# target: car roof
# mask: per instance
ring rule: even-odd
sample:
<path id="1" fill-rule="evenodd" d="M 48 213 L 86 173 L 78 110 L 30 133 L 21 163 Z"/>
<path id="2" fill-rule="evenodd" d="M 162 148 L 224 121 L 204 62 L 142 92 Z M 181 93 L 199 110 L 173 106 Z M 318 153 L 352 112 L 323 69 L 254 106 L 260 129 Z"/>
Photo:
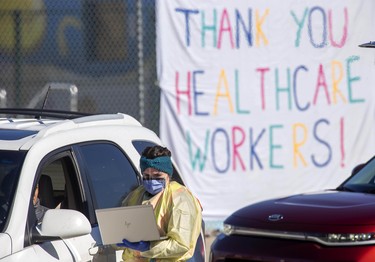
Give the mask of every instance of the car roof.
<path id="1" fill-rule="evenodd" d="M 56 133 L 70 130 L 90 127 L 109 126 L 123 126 L 142 127 L 139 121 L 131 116 L 122 113 L 112 114 L 98 114 L 92 115 L 86 114 L 82 114 L 75 112 L 68 112 L 52 110 L 45 110 L 43 111 L 31 109 L 8 109 L 0 109 L 0 115 L 12 114 L 17 116 L 6 117 L 0 118 L 0 149 L 13 150 L 28 149 L 39 140 Z"/>

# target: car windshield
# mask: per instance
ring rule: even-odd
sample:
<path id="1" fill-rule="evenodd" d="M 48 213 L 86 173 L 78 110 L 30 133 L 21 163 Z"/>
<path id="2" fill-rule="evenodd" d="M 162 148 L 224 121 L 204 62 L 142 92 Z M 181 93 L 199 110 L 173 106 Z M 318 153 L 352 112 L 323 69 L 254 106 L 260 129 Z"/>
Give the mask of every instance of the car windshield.
<path id="1" fill-rule="evenodd" d="M 354 174 L 339 187 L 338 186 L 338 190 L 356 192 L 371 193 L 375 194 L 375 157 L 374 157 L 356 173 Z"/>
<path id="2" fill-rule="evenodd" d="M 9 212 L 10 207 L 11 207 L 19 177 L 19 171 L 22 164 L 25 156 L 25 152 L 15 151 L 8 151 L 0 150 L 0 232 L 4 231 Z"/>

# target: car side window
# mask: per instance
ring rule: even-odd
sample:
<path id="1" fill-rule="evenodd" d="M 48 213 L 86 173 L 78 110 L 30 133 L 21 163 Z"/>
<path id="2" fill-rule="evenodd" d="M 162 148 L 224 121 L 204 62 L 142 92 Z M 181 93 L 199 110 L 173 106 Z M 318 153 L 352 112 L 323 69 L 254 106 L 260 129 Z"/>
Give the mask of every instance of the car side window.
<path id="1" fill-rule="evenodd" d="M 41 161 L 35 178 L 34 187 L 31 195 L 29 215 L 29 231 L 35 225 L 43 222 L 44 213 L 49 209 L 73 209 L 81 212 L 87 215 L 83 195 L 78 178 L 78 174 L 75 162 L 70 150 L 66 150 L 50 154 Z M 26 234 L 33 234 L 27 230 Z M 27 244 L 32 244 L 32 241 L 30 237 L 31 242 Z M 36 197 L 38 201 L 34 202 Z"/>
<path id="2" fill-rule="evenodd" d="M 127 194 L 139 184 L 137 172 L 124 153 L 118 147 L 113 144 L 107 143 L 99 143 L 94 144 L 88 144 L 80 145 L 80 154 L 85 164 L 85 170 L 90 188 L 90 190 L 94 196 L 94 205 L 95 209 L 102 208 L 118 207 Z"/>
<path id="3" fill-rule="evenodd" d="M 72 167 L 73 165 L 71 159 L 67 157 L 63 157 L 57 159 L 46 165 L 42 168 L 41 174 L 39 178 L 39 192 L 40 204 L 49 208 L 70 208 L 77 209 L 76 207 L 77 205 L 73 199 L 77 199 L 74 192 L 77 190 L 73 190 L 74 186 L 72 186 L 70 181 L 72 180 L 71 176 L 74 172 Z"/>
<path id="4" fill-rule="evenodd" d="M 80 211 L 83 211 L 83 202 L 76 169 L 74 163 L 73 157 L 71 155 L 70 151 L 65 151 L 52 156 L 40 166 L 38 177 L 40 203 L 49 208 L 61 208 L 72 209 Z"/>

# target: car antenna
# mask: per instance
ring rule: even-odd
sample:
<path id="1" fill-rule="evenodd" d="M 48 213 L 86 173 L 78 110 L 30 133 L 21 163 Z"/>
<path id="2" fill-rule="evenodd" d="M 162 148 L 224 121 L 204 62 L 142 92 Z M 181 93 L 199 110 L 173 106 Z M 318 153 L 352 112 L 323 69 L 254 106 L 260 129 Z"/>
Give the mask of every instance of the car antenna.
<path id="1" fill-rule="evenodd" d="M 43 102 L 42 107 L 40 113 L 40 115 L 34 117 L 37 119 L 41 119 L 41 115 L 43 114 L 43 111 L 45 107 L 49 93 L 51 86 L 49 85 L 45 96 Z"/>

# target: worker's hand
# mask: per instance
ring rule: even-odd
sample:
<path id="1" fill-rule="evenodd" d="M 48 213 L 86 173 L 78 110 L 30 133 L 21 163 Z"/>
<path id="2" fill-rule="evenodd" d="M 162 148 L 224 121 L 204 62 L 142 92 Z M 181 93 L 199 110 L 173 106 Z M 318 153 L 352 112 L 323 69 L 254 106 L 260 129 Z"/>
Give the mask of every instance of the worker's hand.
<path id="1" fill-rule="evenodd" d="M 146 251 L 150 249 L 150 243 L 149 241 L 131 242 L 123 238 L 122 243 L 118 243 L 117 246 L 122 247 L 128 248 L 142 252 Z"/>

